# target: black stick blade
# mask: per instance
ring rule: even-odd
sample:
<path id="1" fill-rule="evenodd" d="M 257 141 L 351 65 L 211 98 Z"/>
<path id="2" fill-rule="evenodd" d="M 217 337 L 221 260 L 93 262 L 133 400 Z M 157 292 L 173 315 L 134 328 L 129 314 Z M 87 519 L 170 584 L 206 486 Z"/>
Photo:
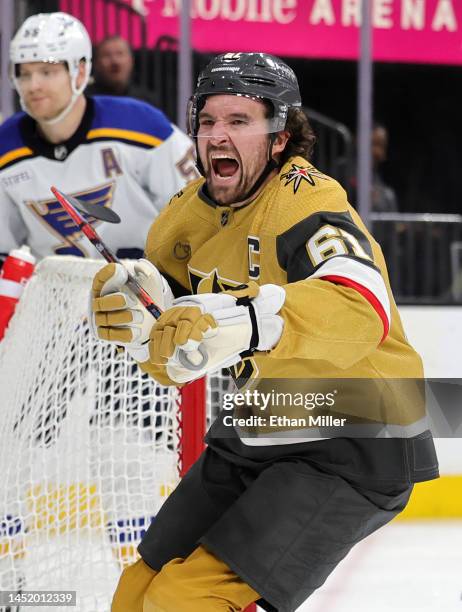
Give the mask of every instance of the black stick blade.
<path id="1" fill-rule="evenodd" d="M 117 213 L 115 213 L 112 209 L 104 207 L 105 206 L 84 202 L 84 201 L 72 196 L 66 196 L 73 206 L 81 212 L 85 213 L 96 219 L 111 223 L 120 223 L 121 220 Z"/>

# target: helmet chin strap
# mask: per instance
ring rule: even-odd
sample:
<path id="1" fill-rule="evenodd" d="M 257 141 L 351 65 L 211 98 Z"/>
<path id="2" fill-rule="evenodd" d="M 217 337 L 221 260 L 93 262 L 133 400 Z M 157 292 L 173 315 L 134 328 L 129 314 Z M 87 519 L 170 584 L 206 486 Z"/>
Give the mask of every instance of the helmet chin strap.
<path id="1" fill-rule="evenodd" d="M 238 204 L 246 201 L 252 197 L 257 192 L 273 170 L 274 170 L 278 167 L 278 163 L 272 156 L 273 145 L 276 138 L 276 133 L 269 133 L 269 141 L 267 162 L 264 169 L 256 181 L 247 193 L 241 198 L 232 203 L 234 204 Z M 199 156 L 198 147 L 196 137 L 196 157 L 197 161 L 196 166 L 201 175 L 205 177 L 205 170 Z M 207 195 L 213 202 L 219 206 L 220 204 L 214 200 L 206 188 Z"/>

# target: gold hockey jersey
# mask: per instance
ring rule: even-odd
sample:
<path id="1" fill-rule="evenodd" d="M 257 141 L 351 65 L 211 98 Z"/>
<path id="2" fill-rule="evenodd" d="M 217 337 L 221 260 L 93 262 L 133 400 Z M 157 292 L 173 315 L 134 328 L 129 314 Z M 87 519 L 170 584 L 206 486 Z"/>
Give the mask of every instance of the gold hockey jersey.
<path id="1" fill-rule="evenodd" d="M 423 418 L 423 400 L 421 388 L 412 383 L 405 389 L 389 381 L 399 379 L 423 379 L 422 360 L 407 341 L 392 294 L 385 263 L 380 247 L 370 234 L 357 213 L 348 203 L 345 191 L 335 180 L 321 173 L 303 158 L 295 157 L 290 159 L 250 204 L 240 207 L 218 206 L 208 198 L 204 189 L 204 179 L 198 179 L 174 196 L 152 225 L 147 239 L 146 256 L 167 278 L 176 296 L 192 293 L 219 292 L 254 280 L 259 284 L 273 283 L 285 287 L 287 300 L 279 314 L 284 318 L 284 329 L 280 341 L 272 351 L 245 356 L 232 372 L 236 380 L 247 385 L 250 379 L 257 379 L 259 389 L 269 390 L 269 380 L 284 391 L 295 378 L 307 392 L 312 380 L 365 379 L 376 381 L 374 386 L 360 392 L 363 402 L 350 401 L 355 389 L 348 388 L 342 396 L 349 399 L 336 407 L 336 413 L 364 418 L 369 423 L 390 423 L 405 427 Z M 276 437 L 281 430 L 277 425 L 270 430 Z M 266 427 L 257 427 L 260 436 Z M 143 365 L 155 376 L 155 370 Z M 384 383 L 377 391 L 377 381 Z"/>

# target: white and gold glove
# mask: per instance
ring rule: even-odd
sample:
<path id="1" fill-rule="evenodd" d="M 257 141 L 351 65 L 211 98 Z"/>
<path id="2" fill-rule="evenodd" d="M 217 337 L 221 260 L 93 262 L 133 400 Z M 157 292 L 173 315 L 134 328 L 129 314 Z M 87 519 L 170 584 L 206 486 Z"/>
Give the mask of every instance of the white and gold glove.
<path id="1" fill-rule="evenodd" d="M 149 358 L 148 342 L 151 330 L 156 321 L 139 300 L 126 285 L 129 272 L 147 292 L 156 304 L 163 310 L 169 309 L 173 301 L 173 295 L 167 282 L 154 265 L 146 259 L 138 260 L 124 260 L 123 264 L 110 263 L 102 268 L 95 276 L 93 281 L 89 317 L 94 335 L 100 339 L 124 347 L 131 356 L 138 362 L 146 362 Z"/>
<path id="2" fill-rule="evenodd" d="M 149 345 L 149 362 L 165 365 L 167 375 L 170 379 L 179 383 L 189 382 L 206 374 L 238 363 L 241 359 L 241 354 L 250 351 L 268 351 L 275 347 L 281 336 L 284 324 L 283 319 L 278 314 L 285 300 L 285 289 L 269 283 L 260 287 L 252 281 L 247 287 L 216 294 L 212 293 L 187 296 L 174 300 L 172 308 L 163 313 L 152 328 Z M 191 362 L 195 362 L 199 345 L 207 352 L 208 360 L 204 366 L 193 372 L 182 364 L 179 359 L 180 348 Z"/>

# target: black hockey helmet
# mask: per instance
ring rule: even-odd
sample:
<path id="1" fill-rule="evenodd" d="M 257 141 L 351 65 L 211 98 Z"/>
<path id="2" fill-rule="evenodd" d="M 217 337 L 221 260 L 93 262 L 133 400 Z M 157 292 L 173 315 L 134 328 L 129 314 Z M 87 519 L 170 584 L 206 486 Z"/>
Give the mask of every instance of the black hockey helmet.
<path id="1" fill-rule="evenodd" d="M 272 105 L 273 111 L 270 123 L 267 132 L 274 133 L 284 129 L 286 124 L 288 108 L 301 106 L 301 99 L 298 82 L 295 73 L 287 64 L 277 57 L 263 53 L 225 53 L 214 58 L 199 75 L 195 92 L 189 101 L 187 122 L 189 134 L 193 137 L 197 136 L 199 114 L 204 105 L 207 96 L 217 94 L 225 94 L 238 95 L 265 100 Z"/>

